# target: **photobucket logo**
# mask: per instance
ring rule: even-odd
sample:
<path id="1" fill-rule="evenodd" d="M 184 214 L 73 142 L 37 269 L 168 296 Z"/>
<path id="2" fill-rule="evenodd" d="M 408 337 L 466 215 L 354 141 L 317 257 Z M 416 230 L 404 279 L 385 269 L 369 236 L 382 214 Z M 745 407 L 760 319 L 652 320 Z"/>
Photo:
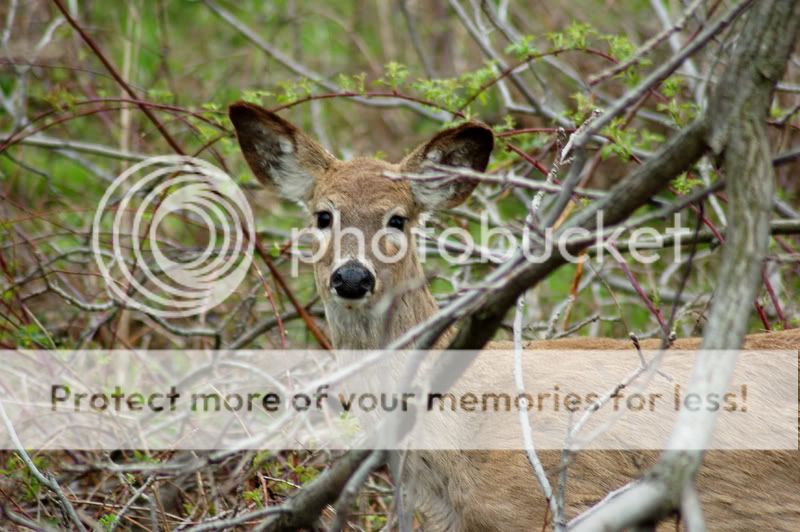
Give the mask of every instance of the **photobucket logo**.
<path id="1" fill-rule="evenodd" d="M 682 263 L 683 238 L 692 235 L 693 231 L 681 224 L 680 213 L 675 214 L 672 226 L 665 229 L 663 234 L 652 227 L 629 228 L 625 226 L 605 227 L 603 211 L 597 211 L 593 231 L 578 226 L 561 230 L 550 227 L 541 232 L 536 232 L 527 227 L 515 231 L 507 226 L 495 226 L 489 223 L 489 216 L 485 212 L 480 215 L 479 227 L 473 231 L 457 226 L 448 227 L 437 235 L 424 224 L 411 230 L 417 244 L 413 246 L 405 232 L 384 228 L 372 234 L 366 233 L 357 226 L 342 227 L 337 219 L 331 227 L 322 230 L 315 228 L 293 229 L 292 234 L 292 276 L 299 273 L 299 263 L 314 264 L 328 256 L 334 265 L 351 258 L 374 264 L 392 264 L 400 262 L 413 248 L 422 263 L 431 252 L 451 264 L 482 263 L 503 264 L 519 253 L 530 263 L 543 263 L 556 254 L 572 264 L 587 260 L 586 255 L 575 250 L 584 248 L 599 265 L 608 256 L 621 261 L 620 248 L 624 250 L 633 262 L 646 265 L 662 260 L 662 251 L 672 247 L 671 259 L 675 263 Z"/>
<path id="2" fill-rule="evenodd" d="M 146 159 L 125 171 L 109 186 L 99 204 L 93 221 L 92 250 L 110 296 L 129 307 L 162 317 L 183 317 L 199 314 L 219 304 L 235 291 L 243 280 L 251 263 L 255 237 L 253 217 L 245 197 L 237 185 L 225 172 L 202 160 L 186 156 L 160 156 Z M 179 247 L 166 236 L 171 231 L 178 232 L 187 227 L 208 234 L 205 248 L 201 250 Z M 108 214 L 113 214 L 110 225 L 103 218 Z"/>

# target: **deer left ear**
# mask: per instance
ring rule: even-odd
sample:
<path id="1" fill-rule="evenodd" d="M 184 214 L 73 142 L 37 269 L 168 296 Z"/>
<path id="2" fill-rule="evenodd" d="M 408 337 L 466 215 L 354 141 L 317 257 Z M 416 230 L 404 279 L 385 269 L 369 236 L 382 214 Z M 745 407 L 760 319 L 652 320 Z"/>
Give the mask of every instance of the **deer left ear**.
<path id="1" fill-rule="evenodd" d="M 331 154 L 292 124 L 275 114 L 256 105 L 244 102 L 237 102 L 229 107 L 229 116 L 235 128 L 238 141 L 245 159 L 256 177 L 264 184 L 275 187 L 280 194 L 289 199 L 296 201 L 307 201 L 312 192 L 317 178 L 326 171 L 335 160 Z"/>
<path id="2" fill-rule="evenodd" d="M 482 172 L 486 169 L 494 144 L 494 133 L 487 125 L 477 122 L 469 122 L 459 126 L 440 132 L 429 141 L 421 145 L 411 152 L 400 164 L 402 171 L 412 173 L 422 172 L 426 161 L 445 165 L 470 168 Z M 427 210 L 434 210 L 454 207 L 465 201 L 477 185 L 476 181 L 462 180 L 444 182 L 411 181 L 412 192 L 417 203 Z"/>

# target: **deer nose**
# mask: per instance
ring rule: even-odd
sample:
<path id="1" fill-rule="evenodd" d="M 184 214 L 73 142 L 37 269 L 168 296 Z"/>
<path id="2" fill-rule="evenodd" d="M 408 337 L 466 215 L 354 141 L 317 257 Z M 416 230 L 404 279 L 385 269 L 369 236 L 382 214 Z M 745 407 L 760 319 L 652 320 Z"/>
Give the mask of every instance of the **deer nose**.
<path id="1" fill-rule="evenodd" d="M 349 261 L 337 269 L 331 276 L 331 286 L 339 296 L 348 299 L 359 299 L 363 297 L 370 291 L 374 289 L 375 283 L 375 278 L 367 268 L 355 261 Z"/>

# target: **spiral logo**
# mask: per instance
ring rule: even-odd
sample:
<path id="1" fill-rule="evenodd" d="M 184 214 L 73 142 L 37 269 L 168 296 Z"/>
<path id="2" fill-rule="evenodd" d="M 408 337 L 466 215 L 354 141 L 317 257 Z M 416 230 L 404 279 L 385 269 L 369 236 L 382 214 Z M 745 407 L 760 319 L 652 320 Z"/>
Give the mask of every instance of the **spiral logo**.
<path id="1" fill-rule="evenodd" d="M 160 156 L 146 159 L 123 172 L 107 189 L 95 213 L 92 235 L 92 250 L 110 296 L 128 307 L 166 318 L 184 317 L 199 314 L 218 305 L 234 292 L 243 280 L 251 263 L 255 237 L 253 217 L 243 192 L 226 173 L 202 160 L 185 156 Z M 197 239 L 199 234 L 205 241 L 205 248 L 194 245 L 178 245 L 176 239 Z"/>

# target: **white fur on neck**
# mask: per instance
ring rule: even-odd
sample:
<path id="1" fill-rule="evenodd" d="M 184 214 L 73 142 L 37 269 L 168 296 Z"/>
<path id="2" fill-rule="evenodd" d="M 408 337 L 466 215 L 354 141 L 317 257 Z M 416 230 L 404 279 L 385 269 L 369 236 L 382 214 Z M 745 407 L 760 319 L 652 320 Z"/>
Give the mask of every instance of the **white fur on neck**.
<path id="1" fill-rule="evenodd" d="M 325 304 L 326 317 L 332 333 L 335 349 L 353 350 L 376 349 L 381 347 L 386 343 L 381 341 L 384 329 L 384 321 L 380 315 L 374 312 L 374 306 L 367 302 L 356 304 L 349 304 L 333 295 Z"/>
<path id="2" fill-rule="evenodd" d="M 327 321 L 331 330 L 333 343 L 336 349 L 381 349 L 438 310 L 435 301 L 426 286 L 417 289 L 409 290 L 399 295 L 389 307 L 372 298 L 368 299 L 361 303 L 353 304 L 337 297 L 330 297 L 325 303 L 325 310 Z"/>

